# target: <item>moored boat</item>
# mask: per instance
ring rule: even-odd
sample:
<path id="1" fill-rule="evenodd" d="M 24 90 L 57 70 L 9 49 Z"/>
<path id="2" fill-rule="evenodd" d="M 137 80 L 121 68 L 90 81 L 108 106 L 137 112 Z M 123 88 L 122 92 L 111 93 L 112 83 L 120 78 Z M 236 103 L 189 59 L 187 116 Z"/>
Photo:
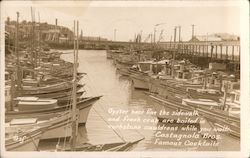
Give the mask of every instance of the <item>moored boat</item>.
<path id="1" fill-rule="evenodd" d="M 32 117 L 41 118 L 45 118 L 54 117 L 52 116 L 56 113 L 65 111 L 66 109 L 70 109 L 71 105 L 72 104 L 68 104 L 68 105 L 59 106 L 55 107 L 52 107 L 44 109 L 35 109 L 29 108 L 29 110 L 21 111 L 6 111 L 5 114 L 5 121 L 9 121 L 16 118 L 34 118 Z M 84 98 L 78 101 L 77 106 L 77 107 L 79 110 L 79 123 L 81 124 L 85 124 L 87 120 L 88 114 L 92 105 L 98 100 L 99 100 L 101 96 L 96 96 L 98 97 L 90 97 Z"/>

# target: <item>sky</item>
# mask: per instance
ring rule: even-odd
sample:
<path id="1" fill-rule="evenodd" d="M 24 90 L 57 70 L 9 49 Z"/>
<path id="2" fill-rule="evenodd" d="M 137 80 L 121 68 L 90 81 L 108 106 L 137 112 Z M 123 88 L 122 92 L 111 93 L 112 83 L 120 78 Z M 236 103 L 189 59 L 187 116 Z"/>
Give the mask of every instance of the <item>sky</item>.
<path id="1" fill-rule="evenodd" d="M 174 26 L 181 26 L 181 36 L 182 40 L 188 40 L 191 38 L 192 30 L 191 24 L 195 24 L 195 35 L 203 35 L 215 33 L 228 33 L 238 35 L 240 35 L 240 8 L 238 4 L 219 3 L 205 4 L 197 2 L 188 3 L 184 5 L 180 5 L 180 3 L 159 3 L 156 5 L 141 3 L 135 3 L 123 2 L 123 4 L 105 3 L 98 4 L 89 1 L 85 2 L 51 2 L 47 1 L 43 2 L 20 2 L 16 3 L 6 2 L 4 4 L 3 18 L 5 19 L 9 16 L 12 20 L 16 18 L 16 12 L 20 11 L 20 21 L 24 20 L 31 21 L 31 7 L 35 10 L 36 20 L 37 22 L 38 18 L 39 13 L 41 22 L 47 22 L 54 25 L 56 17 L 58 20 L 58 25 L 65 26 L 71 28 L 73 27 L 73 20 L 79 20 L 80 27 L 83 31 L 83 36 L 99 36 L 113 40 L 114 38 L 114 31 L 116 28 L 116 40 L 123 41 L 134 39 L 135 34 L 141 32 L 143 40 L 156 29 L 156 40 L 158 40 L 161 30 L 163 30 L 163 41 L 168 41 L 174 37 Z M 161 24 L 162 25 L 154 26 L 157 24 Z"/>

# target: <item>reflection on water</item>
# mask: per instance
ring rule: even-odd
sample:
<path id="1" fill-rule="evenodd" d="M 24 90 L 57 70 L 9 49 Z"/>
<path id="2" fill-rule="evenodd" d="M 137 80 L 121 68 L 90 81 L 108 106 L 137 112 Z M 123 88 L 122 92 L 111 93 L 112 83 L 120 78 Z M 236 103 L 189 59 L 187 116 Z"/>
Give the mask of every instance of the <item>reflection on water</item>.
<path id="1" fill-rule="evenodd" d="M 159 141 L 175 141 L 176 138 L 160 138 L 158 139 L 154 136 L 159 135 L 159 130 L 148 130 L 142 128 L 145 126 L 150 126 L 154 127 L 161 126 L 162 123 L 158 122 L 134 122 L 130 125 L 137 125 L 143 127 L 139 130 L 125 130 L 117 129 L 115 131 L 107 126 L 115 123 L 106 121 L 111 117 L 108 111 L 109 108 L 129 110 L 142 110 L 146 111 L 154 108 L 152 102 L 143 91 L 136 90 L 132 87 L 130 78 L 119 75 L 111 60 L 106 59 L 106 51 L 84 50 L 79 50 L 79 72 L 86 72 L 88 75 L 83 78 L 82 82 L 86 83 L 85 90 L 87 91 L 85 95 L 93 96 L 94 95 L 103 95 L 103 97 L 95 104 L 90 113 L 86 127 L 86 131 L 82 130 L 81 134 L 85 139 L 87 141 L 94 144 L 115 142 L 121 140 L 121 139 L 126 141 L 135 139 L 143 136 L 146 138 L 138 144 L 134 149 L 136 151 L 143 151 L 148 150 L 155 151 L 166 150 L 164 151 L 177 150 L 218 150 L 218 147 L 194 147 L 181 145 L 177 147 L 173 145 L 159 145 Z M 146 119 L 154 120 L 157 116 L 153 115 L 139 115 L 141 120 Z M 72 54 L 65 54 L 61 57 L 68 61 L 72 61 Z M 175 130 L 174 134 L 183 134 L 182 130 Z M 170 131 L 161 131 L 162 134 L 169 134 Z M 187 140 L 184 138 L 180 140 L 182 143 Z M 137 115 L 130 115 L 131 118 L 139 116 Z M 165 125 L 168 126 L 177 126 L 175 125 Z M 123 122 L 119 122 L 119 124 L 123 124 Z M 184 132 L 184 134 L 188 134 L 188 132 Z M 194 139 L 198 141 L 202 139 Z M 125 121 L 123 125 L 127 124 Z M 239 145 L 237 141 L 236 145 Z"/>

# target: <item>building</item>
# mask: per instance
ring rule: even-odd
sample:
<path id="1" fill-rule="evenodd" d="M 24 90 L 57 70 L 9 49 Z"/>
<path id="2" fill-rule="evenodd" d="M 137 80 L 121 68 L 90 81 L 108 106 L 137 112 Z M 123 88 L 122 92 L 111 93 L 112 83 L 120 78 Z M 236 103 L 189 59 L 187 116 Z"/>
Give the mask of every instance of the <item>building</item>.
<path id="1" fill-rule="evenodd" d="M 233 35 L 226 33 L 215 33 L 217 34 L 203 35 L 197 35 L 193 37 L 192 38 L 189 42 L 199 42 L 212 41 L 216 42 L 217 41 L 238 41 L 240 40 L 239 36 Z"/>

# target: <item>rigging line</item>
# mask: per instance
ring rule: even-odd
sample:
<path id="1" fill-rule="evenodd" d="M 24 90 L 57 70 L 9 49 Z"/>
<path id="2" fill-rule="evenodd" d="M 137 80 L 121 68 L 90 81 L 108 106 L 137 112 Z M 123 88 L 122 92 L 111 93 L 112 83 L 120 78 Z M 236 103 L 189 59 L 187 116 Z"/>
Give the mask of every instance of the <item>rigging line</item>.
<path id="1" fill-rule="evenodd" d="M 97 114 L 100 115 L 100 117 L 104 120 L 107 125 L 111 125 L 108 127 L 112 128 L 112 129 L 116 134 L 116 132 L 119 133 L 116 131 L 120 131 L 118 132 L 123 133 L 121 131 L 123 130 L 121 129 L 115 129 L 117 130 L 113 129 L 112 125 L 109 124 L 108 121 L 105 120 L 103 116 L 102 118 L 101 115 L 102 114 Z M 130 131 L 134 131 L 142 137 L 145 138 L 144 135 L 141 134 L 138 130 L 134 129 Z M 100 103 L 98 101 L 97 104 L 101 107 L 102 107 Z M 112 116 L 110 114 L 106 112 L 107 115 L 110 116 Z M 96 111 L 95 107 L 94 110 Z M 121 135 L 122 135 L 123 134 L 121 134 Z"/>
<path id="2" fill-rule="evenodd" d="M 112 127 L 113 126 L 109 124 L 102 116 L 95 108 L 96 107 L 93 107 L 94 111 L 99 115 L 99 118 L 100 116 L 102 120 L 108 125 L 109 125 L 109 126 L 115 133 L 123 142 L 126 142 L 124 138 Z"/>
<path id="3" fill-rule="evenodd" d="M 67 135 L 69 131 L 68 132 L 67 128 L 68 130 L 67 125 L 70 124 L 71 117 L 70 110 L 72 107 L 71 108 L 72 104 L 71 100 L 69 100 L 68 105 L 69 103 L 68 109 L 67 107 L 65 111 L 68 110 L 69 111 L 66 125 L 65 135 L 64 139 L 63 148 L 65 148 L 66 144 L 66 138 L 67 140 L 66 135 Z M 71 92 L 73 93 L 72 90 Z"/>

